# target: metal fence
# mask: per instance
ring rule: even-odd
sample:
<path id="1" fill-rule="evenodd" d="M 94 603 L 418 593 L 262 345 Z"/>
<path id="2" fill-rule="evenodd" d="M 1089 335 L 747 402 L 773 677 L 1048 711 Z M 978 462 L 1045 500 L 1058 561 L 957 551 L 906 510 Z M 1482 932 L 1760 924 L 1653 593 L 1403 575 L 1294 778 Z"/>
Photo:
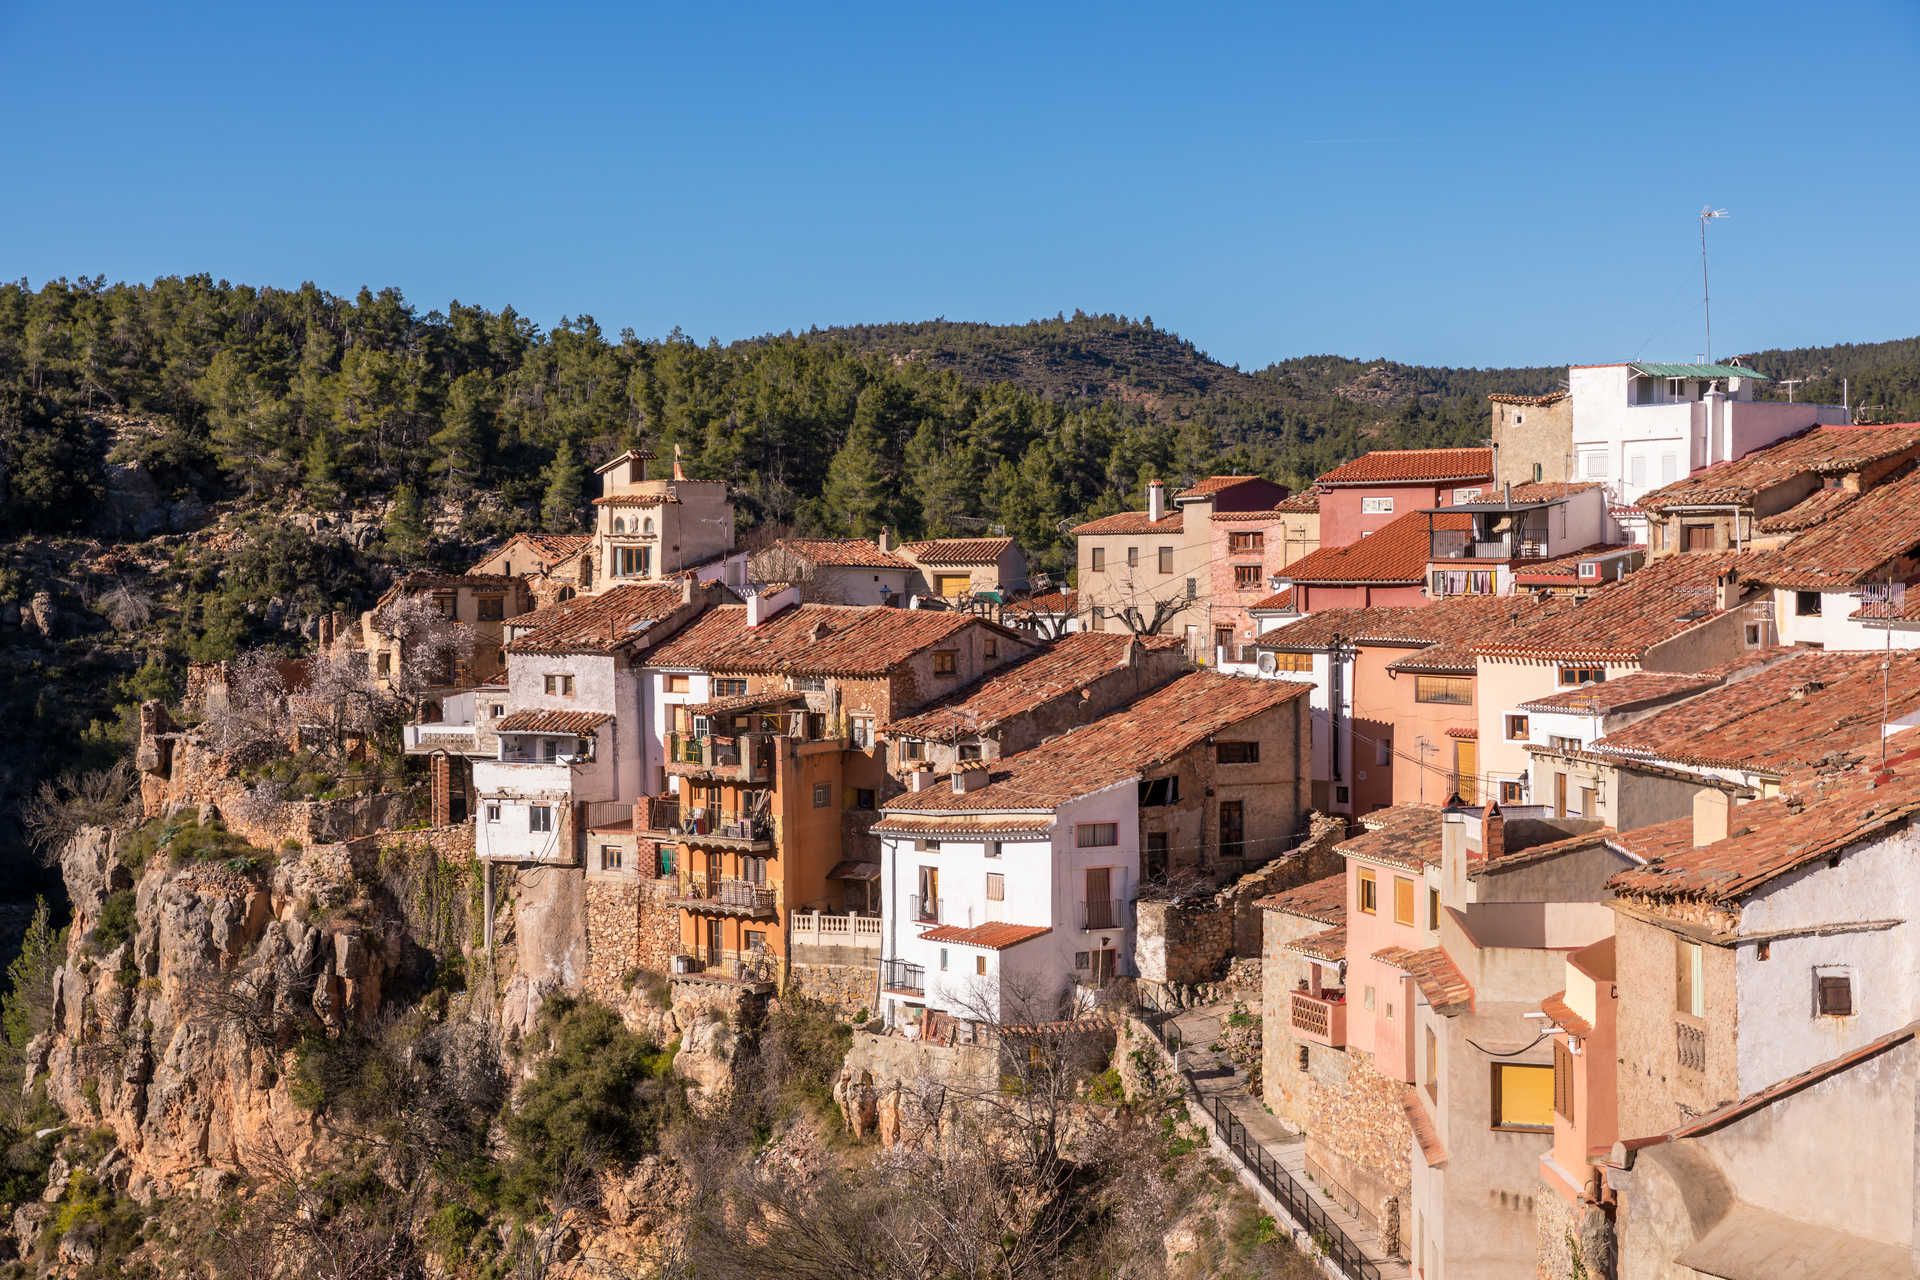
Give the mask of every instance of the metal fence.
<path id="1" fill-rule="evenodd" d="M 1225 1099 L 1217 1096 L 1206 1100 L 1217 1133 L 1232 1153 L 1297 1222 L 1305 1227 L 1316 1243 L 1345 1275 L 1353 1280 L 1380 1280 L 1380 1270 L 1310 1196 L 1305 1188 L 1256 1141 L 1232 1113 Z"/>

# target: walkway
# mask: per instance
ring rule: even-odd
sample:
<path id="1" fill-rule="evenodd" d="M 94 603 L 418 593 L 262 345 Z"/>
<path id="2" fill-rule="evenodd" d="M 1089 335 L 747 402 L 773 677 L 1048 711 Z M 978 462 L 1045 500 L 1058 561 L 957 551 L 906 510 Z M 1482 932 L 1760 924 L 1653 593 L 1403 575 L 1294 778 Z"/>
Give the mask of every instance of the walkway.
<path id="1" fill-rule="evenodd" d="M 1180 1010 L 1169 1019 L 1182 1047 L 1180 1062 L 1192 1089 L 1219 1129 L 1229 1116 L 1236 1141 L 1229 1142 L 1253 1176 L 1260 1177 L 1252 1165 L 1283 1169 L 1290 1179 L 1274 1179 L 1281 1187 L 1279 1198 L 1285 1201 L 1288 1180 L 1303 1191 L 1310 1204 L 1301 1206 L 1311 1228 L 1323 1221 L 1339 1227 L 1365 1260 L 1348 1272 L 1372 1280 L 1407 1280 L 1411 1273 L 1406 1263 L 1383 1252 L 1376 1229 L 1325 1197 L 1306 1174 L 1304 1138 L 1287 1128 L 1250 1090 L 1248 1079 L 1214 1044 L 1221 1039 L 1230 1005 L 1221 1004 Z"/>

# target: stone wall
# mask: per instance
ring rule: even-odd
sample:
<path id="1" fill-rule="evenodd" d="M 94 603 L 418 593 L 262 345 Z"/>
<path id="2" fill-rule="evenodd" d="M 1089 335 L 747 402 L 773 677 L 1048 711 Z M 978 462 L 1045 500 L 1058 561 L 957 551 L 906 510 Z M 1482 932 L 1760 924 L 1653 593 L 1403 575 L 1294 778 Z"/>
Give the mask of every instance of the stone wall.
<path id="1" fill-rule="evenodd" d="M 1538 1280 L 1613 1280 L 1615 1255 L 1613 1222 L 1601 1208 L 1584 1198 L 1570 1201 L 1545 1185 L 1534 1198 L 1538 1248 L 1535 1274 Z"/>
<path id="2" fill-rule="evenodd" d="M 938 1130 L 945 1120 L 944 1095 L 949 1087 L 970 1091 L 991 1088 L 999 1077 L 998 1046 L 987 1044 L 942 1044 L 908 1039 L 899 1035 L 857 1031 L 832 1092 L 848 1128 L 856 1139 L 875 1135 L 885 1147 L 929 1129 Z"/>
<path id="3" fill-rule="evenodd" d="M 585 885 L 585 928 L 587 957 L 582 987 L 590 996 L 616 1006 L 629 987 L 628 975 L 637 968 L 665 975 L 670 969 L 672 955 L 680 949 L 678 912 L 669 900 L 676 882 L 664 879 L 588 876 Z"/>
<path id="4" fill-rule="evenodd" d="M 1378 1073 L 1365 1053 L 1346 1053 L 1346 1077 L 1340 1088 L 1310 1088 L 1306 1140 L 1306 1168 L 1317 1183 L 1350 1211 L 1375 1225 L 1387 1250 L 1401 1252 L 1403 1213 L 1409 1202 L 1412 1132 L 1401 1101 L 1407 1085 Z"/>
<path id="5" fill-rule="evenodd" d="M 873 1014 L 878 1012 L 877 969 L 873 961 L 859 965 L 839 963 L 801 963 L 796 959 L 789 969 L 788 990 L 826 1004 L 842 1017 L 851 1018 L 862 1011 Z"/>

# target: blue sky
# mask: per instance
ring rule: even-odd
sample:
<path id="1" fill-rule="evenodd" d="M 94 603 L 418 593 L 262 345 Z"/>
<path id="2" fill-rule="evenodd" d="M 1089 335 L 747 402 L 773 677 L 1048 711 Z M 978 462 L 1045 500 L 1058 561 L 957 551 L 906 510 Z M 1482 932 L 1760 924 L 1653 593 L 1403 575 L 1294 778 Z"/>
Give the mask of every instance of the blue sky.
<path id="1" fill-rule="evenodd" d="M 1315 351 L 1479 365 L 1692 357 L 1700 348 L 1696 211 L 1709 200 L 1734 214 L 1713 228 L 1716 351 L 1920 333 L 1920 4 L 1573 6 L 672 5 L 78 5 L 0 0 L 0 276 L 137 278 L 195 271 L 262 284 L 399 285 L 422 310 L 460 301 L 514 306 L 543 325 L 586 312 L 610 329 L 732 338 L 808 325 L 932 318 L 1013 321 L 1075 309 L 1143 314 L 1243 368 Z"/>

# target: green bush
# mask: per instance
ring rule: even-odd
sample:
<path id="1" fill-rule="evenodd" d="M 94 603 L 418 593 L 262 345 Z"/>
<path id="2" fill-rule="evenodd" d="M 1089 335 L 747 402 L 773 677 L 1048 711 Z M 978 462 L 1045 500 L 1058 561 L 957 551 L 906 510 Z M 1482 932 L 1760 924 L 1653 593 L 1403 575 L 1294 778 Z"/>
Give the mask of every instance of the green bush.
<path id="1" fill-rule="evenodd" d="M 1125 1091 L 1117 1068 L 1110 1067 L 1088 1079 L 1085 1098 L 1091 1103 L 1107 1106 L 1119 1106 L 1125 1102 Z"/>
<path id="2" fill-rule="evenodd" d="M 136 926 L 136 898 L 133 889 L 122 889 L 109 894 L 104 900 L 97 920 L 87 939 L 87 951 L 96 956 L 107 955 L 132 937 Z"/>
<path id="3" fill-rule="evenodd" d="M 252 845 L 242 837 L 227 830 L 218 819 L 203 825 L 195 814 L 183 812 L 172 817 L 152 820 L 138 828 L 119 844 L 119 858 L 131 873 L 138 876 L 155 853 L 164 851 L 175 864 L 195 862 L 225 862 L 236 870 L 254 870 L 271 863 L 275 855 Z"/>

